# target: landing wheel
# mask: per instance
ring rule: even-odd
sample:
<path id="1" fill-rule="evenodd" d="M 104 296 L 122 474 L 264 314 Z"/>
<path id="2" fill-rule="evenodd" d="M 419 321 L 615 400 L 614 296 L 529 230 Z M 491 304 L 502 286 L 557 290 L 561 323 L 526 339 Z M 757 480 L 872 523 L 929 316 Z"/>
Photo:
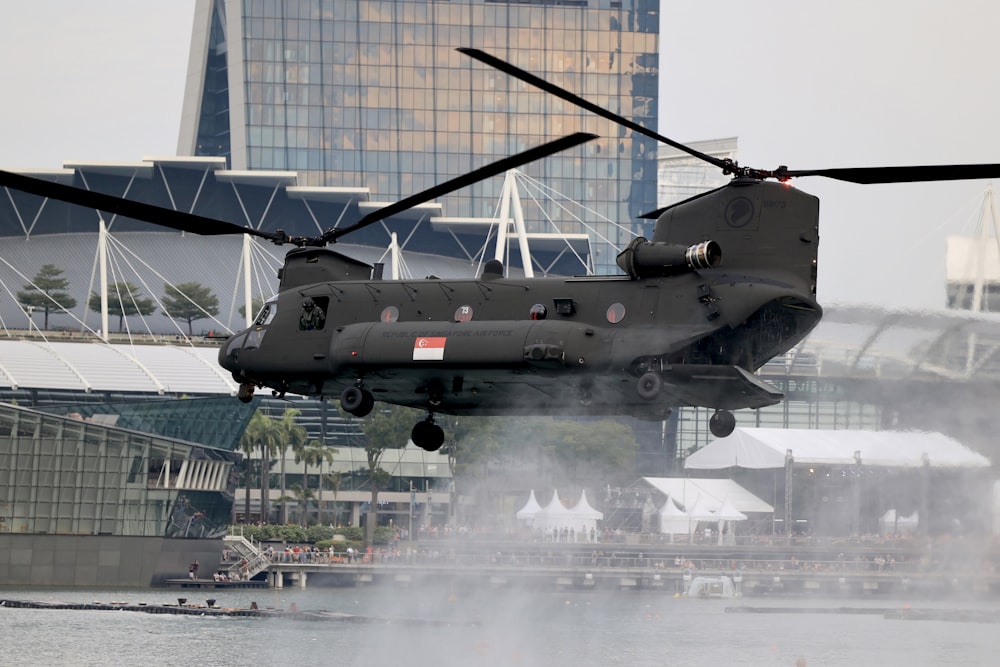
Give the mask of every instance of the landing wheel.
<path id="1" fill-rule="evenodd" d="M 411 435 L 411 440 L 419 447 L 429 452 L 437 451 L 443 445 L 444 439 L 444 433 L 442 428 L 434 423 L 430 417 L 417 423 L 412 430 Z"/>
<path id="2" fill-rule="evenodd" d="M 247 383 L 245 382 L 240 384 L 237 395 L 238 399 L 242 402 L 247 403 L 251 402 L 254 396 L 255 386 L 253 383 Z"/>
<path id="3" fill-rule="evenodd" d="M 636 387 L 637 392 L 641 399 L 649 401 L 654 400 L 659 394 L 662 388 L 663 380 L 659 372 L 650 371 L 645 373 L 638 379 Z"/>
<path id="4" fill-rule="evenodd" d="M 709 421 L 709 427 L 712 434 L 716 437 L 726 437 L 732 433 L 736 425 L 736 419 L 732 412 L 725 410 L 716 410 Z"/>
<path id="5" fill-rule="evenodd" d="M 367 390 L 358 386 L 352 386 L 347 388 L 341 393 L 340 400 L 341 407 L 347 412 L 358 417 L 363 417 L 369 414 L 372 410 L 374 406 L 374 396 Z"/>

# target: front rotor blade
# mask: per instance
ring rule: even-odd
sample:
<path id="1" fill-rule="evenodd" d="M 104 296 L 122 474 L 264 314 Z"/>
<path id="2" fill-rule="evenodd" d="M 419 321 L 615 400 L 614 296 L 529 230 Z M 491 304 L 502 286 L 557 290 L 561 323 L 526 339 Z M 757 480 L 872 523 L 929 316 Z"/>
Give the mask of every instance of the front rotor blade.
<path id="1" fill-rule="evenodd" d="M 241 226 L 228 222 L 144 203 L 33 177 L 0 170 L 0 186 L 36 195 L 103 211 L 181 231 L 204 235 L 249 234 L 271 240 L 281 239 L 279 235 Z"/>
<path id="2" fill-rule="evenodd" d="M 596 138 L 598 135 L 587 133 L 575 133 L 487 165 L 381 208 L 366 215 L 357 222 L 347 227 L 328 230 L 323 234 L 322 241 L 326 243 L 335 242 L 339 237 L 406 210 L 472 184 L 558 152 L 565 150 Z"/>
<path id="3" fill-rule="evenodd" d="M 668 138 L 593 103 L 511 64 L 497 58 L 478 49 L 461 47 L 458 51 L 551 94 L 567 101 L 595 114 L 622 125 L 638 133 L 666 144 L 728 172 L 732 165 L 725 161 L 708 155 Z"/>
<path id="4" fill-rule="evenodd" d="M 780 179 L 807 176 L 820 176 L 860 184 L 896 183 L 979 179 L 1000 177 L 1000 164 L 963 164 L 959 165 L 932 165 L 859 168 L 841 168 L 810 170 L 788 170 L 780 168 L 773 174 Z"/>

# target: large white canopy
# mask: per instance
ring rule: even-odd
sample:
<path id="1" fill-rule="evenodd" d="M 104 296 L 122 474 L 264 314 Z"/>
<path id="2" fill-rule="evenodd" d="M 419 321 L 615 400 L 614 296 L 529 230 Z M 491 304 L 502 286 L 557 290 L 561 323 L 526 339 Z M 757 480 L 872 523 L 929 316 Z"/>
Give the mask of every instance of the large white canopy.
<path id="1" fill-rule="evenodd" d="M 734 481 L 725 479 L 665 478 L 643 477 L 644 481 L 689 511 L 700 498 L 708 511 L 718 511 L 728 499 L 732 507 L 742 512 L 770 513 L 774 511 L 773 507 Z"/>
<path id="2" fill-rule="evenodd" d="M 925 454 L 931 467 L 953 467 L 982 468 L 990 466 L 990 461 L 953 438 L 939 433 L 918 432 L 829 430 L 805 430 L 766 428 L 737 428 L 730 436 L 717 439 L 686 458 L 685 469 L 717 469 L 733 467 L 760 469 L 782 468 L 785 464 L 786 452 L 790 450 L 796 463 L 847 465 L 856 463 L 855 452 L 859 453 L 862 466 L 917 467 L 922 465 Z"/>

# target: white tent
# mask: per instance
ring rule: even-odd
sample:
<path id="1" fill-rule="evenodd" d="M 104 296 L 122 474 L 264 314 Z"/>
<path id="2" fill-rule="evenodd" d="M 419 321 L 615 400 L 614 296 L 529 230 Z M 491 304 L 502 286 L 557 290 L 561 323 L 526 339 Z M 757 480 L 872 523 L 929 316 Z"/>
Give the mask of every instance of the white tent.
<path id="1" fill-rule="evenodd" d="M 888 509 L 879 519 L 879 526 L 880 534 L 884 536 L 896 534 L 907 533 L 911 534 L 916 532 L 919 527 L 919 513 L 915 511 L 909 516 L 897 516 L 896 509 Z"/>
<path id="2" fill-rule="evenodd" d="M 717 528 L 719 535 L 719 542 L 720 546 L 725 541 L 729 543 L 735 543 L 735 535 L 733 529 L 733 522 L 746 520 L 747 516 L 735 508 L 728 498 L 725 499 L 721 508 L 715 513 L 718 524 Z"/>
<path id="3" fill-rule="evenodd" d="M 931 467 L 949 467 L 982 468 L 991 466 L 989 460 L 952 438 L 939 433 L 917 432 L 785 429 L 766 428 L 737 428 L 730 436 L 718 439 L 687 457 L 684 464 L 686 469 L 719 469 L 733 467 L 760 469 L 781 468 L 785 466 L 786 453 L 790 451 L 796 463 L 849 465 L 857 462 L 855 455 L 859 455 L 861 464 L 866 466 L 917 467 L 924 465 L 925 456 Z"/>
<path id="4" fill-rule="evenodd" d="M 528 500 L 522 508 L 516 512 L 516 517 L 517 519 L 524 522 L 526 526 L 532 526 L 535 515 L 542 509 L 536 499 L 533 488 L 530 492 Z"/>
<path id="5" fill-rule="evenodd" d="M 589 503 L 587 499 L 585 490 L 582 490 L 580 500 L 576 503 L 571 510 L 574 515 L 580 519 L 587 522 L 595 522 L 594 524 L 596 527 L 596 520 L 603 520 L 603 513 L 593 508 Z"/>
<path id="6" fill-rule="evenodd" d="M 643 481 L 681 506 L 690 509 L 699 497 L 709 510 L 719 510 L 727 498 L 736 510 L 746 513 L 772 513 L 774 508 L 734 481 L 727 479 L 712 479 L 643 477 Z"/>
<path id="7" fill-rule="evenodd" d="M 688 534 L 690 529 L 690 520 L 687 514 L 675 504 L 672 498 L 668 496 L 665 503 L 659 512 L 659 532 L 663 534 L 675 535 L 676 534 Z"/>
<path id="8" fill-rule="evenodd" d="M 719 510 L 715 511 L 715 518 L 720 521 L 739 521 L 746 520 L 747 516 L 735 508 L 730 500 L 726 498 Z"/>
<path id="9" fill-rule="evenodd" d="M 569 509 L 564 506 L 559 497 L 557 490 L 554 490 L 551 501 L 534 515 L 533 527 L 537 529 L 546 530 L 560 530 L 564 528 L 568 529 L 572 528 L 579 529 L 579 518 Z"/>

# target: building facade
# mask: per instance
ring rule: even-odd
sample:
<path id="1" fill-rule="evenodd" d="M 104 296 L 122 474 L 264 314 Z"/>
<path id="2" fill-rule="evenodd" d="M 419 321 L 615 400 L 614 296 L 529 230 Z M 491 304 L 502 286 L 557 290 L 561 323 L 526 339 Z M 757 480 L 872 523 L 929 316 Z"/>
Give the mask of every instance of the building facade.
<path id="1" fill-rule="evenodd" d="M 186 576 L 190 562 L 200 561 L 210 573 L 218 565 L 222 543 L 231 516 L 239 454 L 84 420 L 80 415 L 62 417 L 0 403 L 0 585 L 126 587 L 147 586 Z"/>
<path id="2" fill-rule="evenodd" d="M 588 233 L 599 246 L 596 273 L 615 273 L 614 256 L 631 238 L 631 220 L 656 207 L 657 143 L 533 88 L 455 51 L 459 47 L 477 47 L 654 130 L 657 125 L 659 3 L 654 0 L 531 0 L 356 0 L 198 0 L 178 154 L 225 157 L 233 170 L 296 171 L 308 186 L 367 188 L 378 201 L 392 202 L 501 158 L 579 130 L 597 133 L 601 138 L 525 167 L 524 171 L 572 200 L 585 202 L 599 217 L 585 229 L 553 202 L 540 202 L 544 213 L 528 217 L 529 232 Z M 498 177 L 466 188 L 442 199 L 450 217 L 493 218 L 503 182 Z"/>

